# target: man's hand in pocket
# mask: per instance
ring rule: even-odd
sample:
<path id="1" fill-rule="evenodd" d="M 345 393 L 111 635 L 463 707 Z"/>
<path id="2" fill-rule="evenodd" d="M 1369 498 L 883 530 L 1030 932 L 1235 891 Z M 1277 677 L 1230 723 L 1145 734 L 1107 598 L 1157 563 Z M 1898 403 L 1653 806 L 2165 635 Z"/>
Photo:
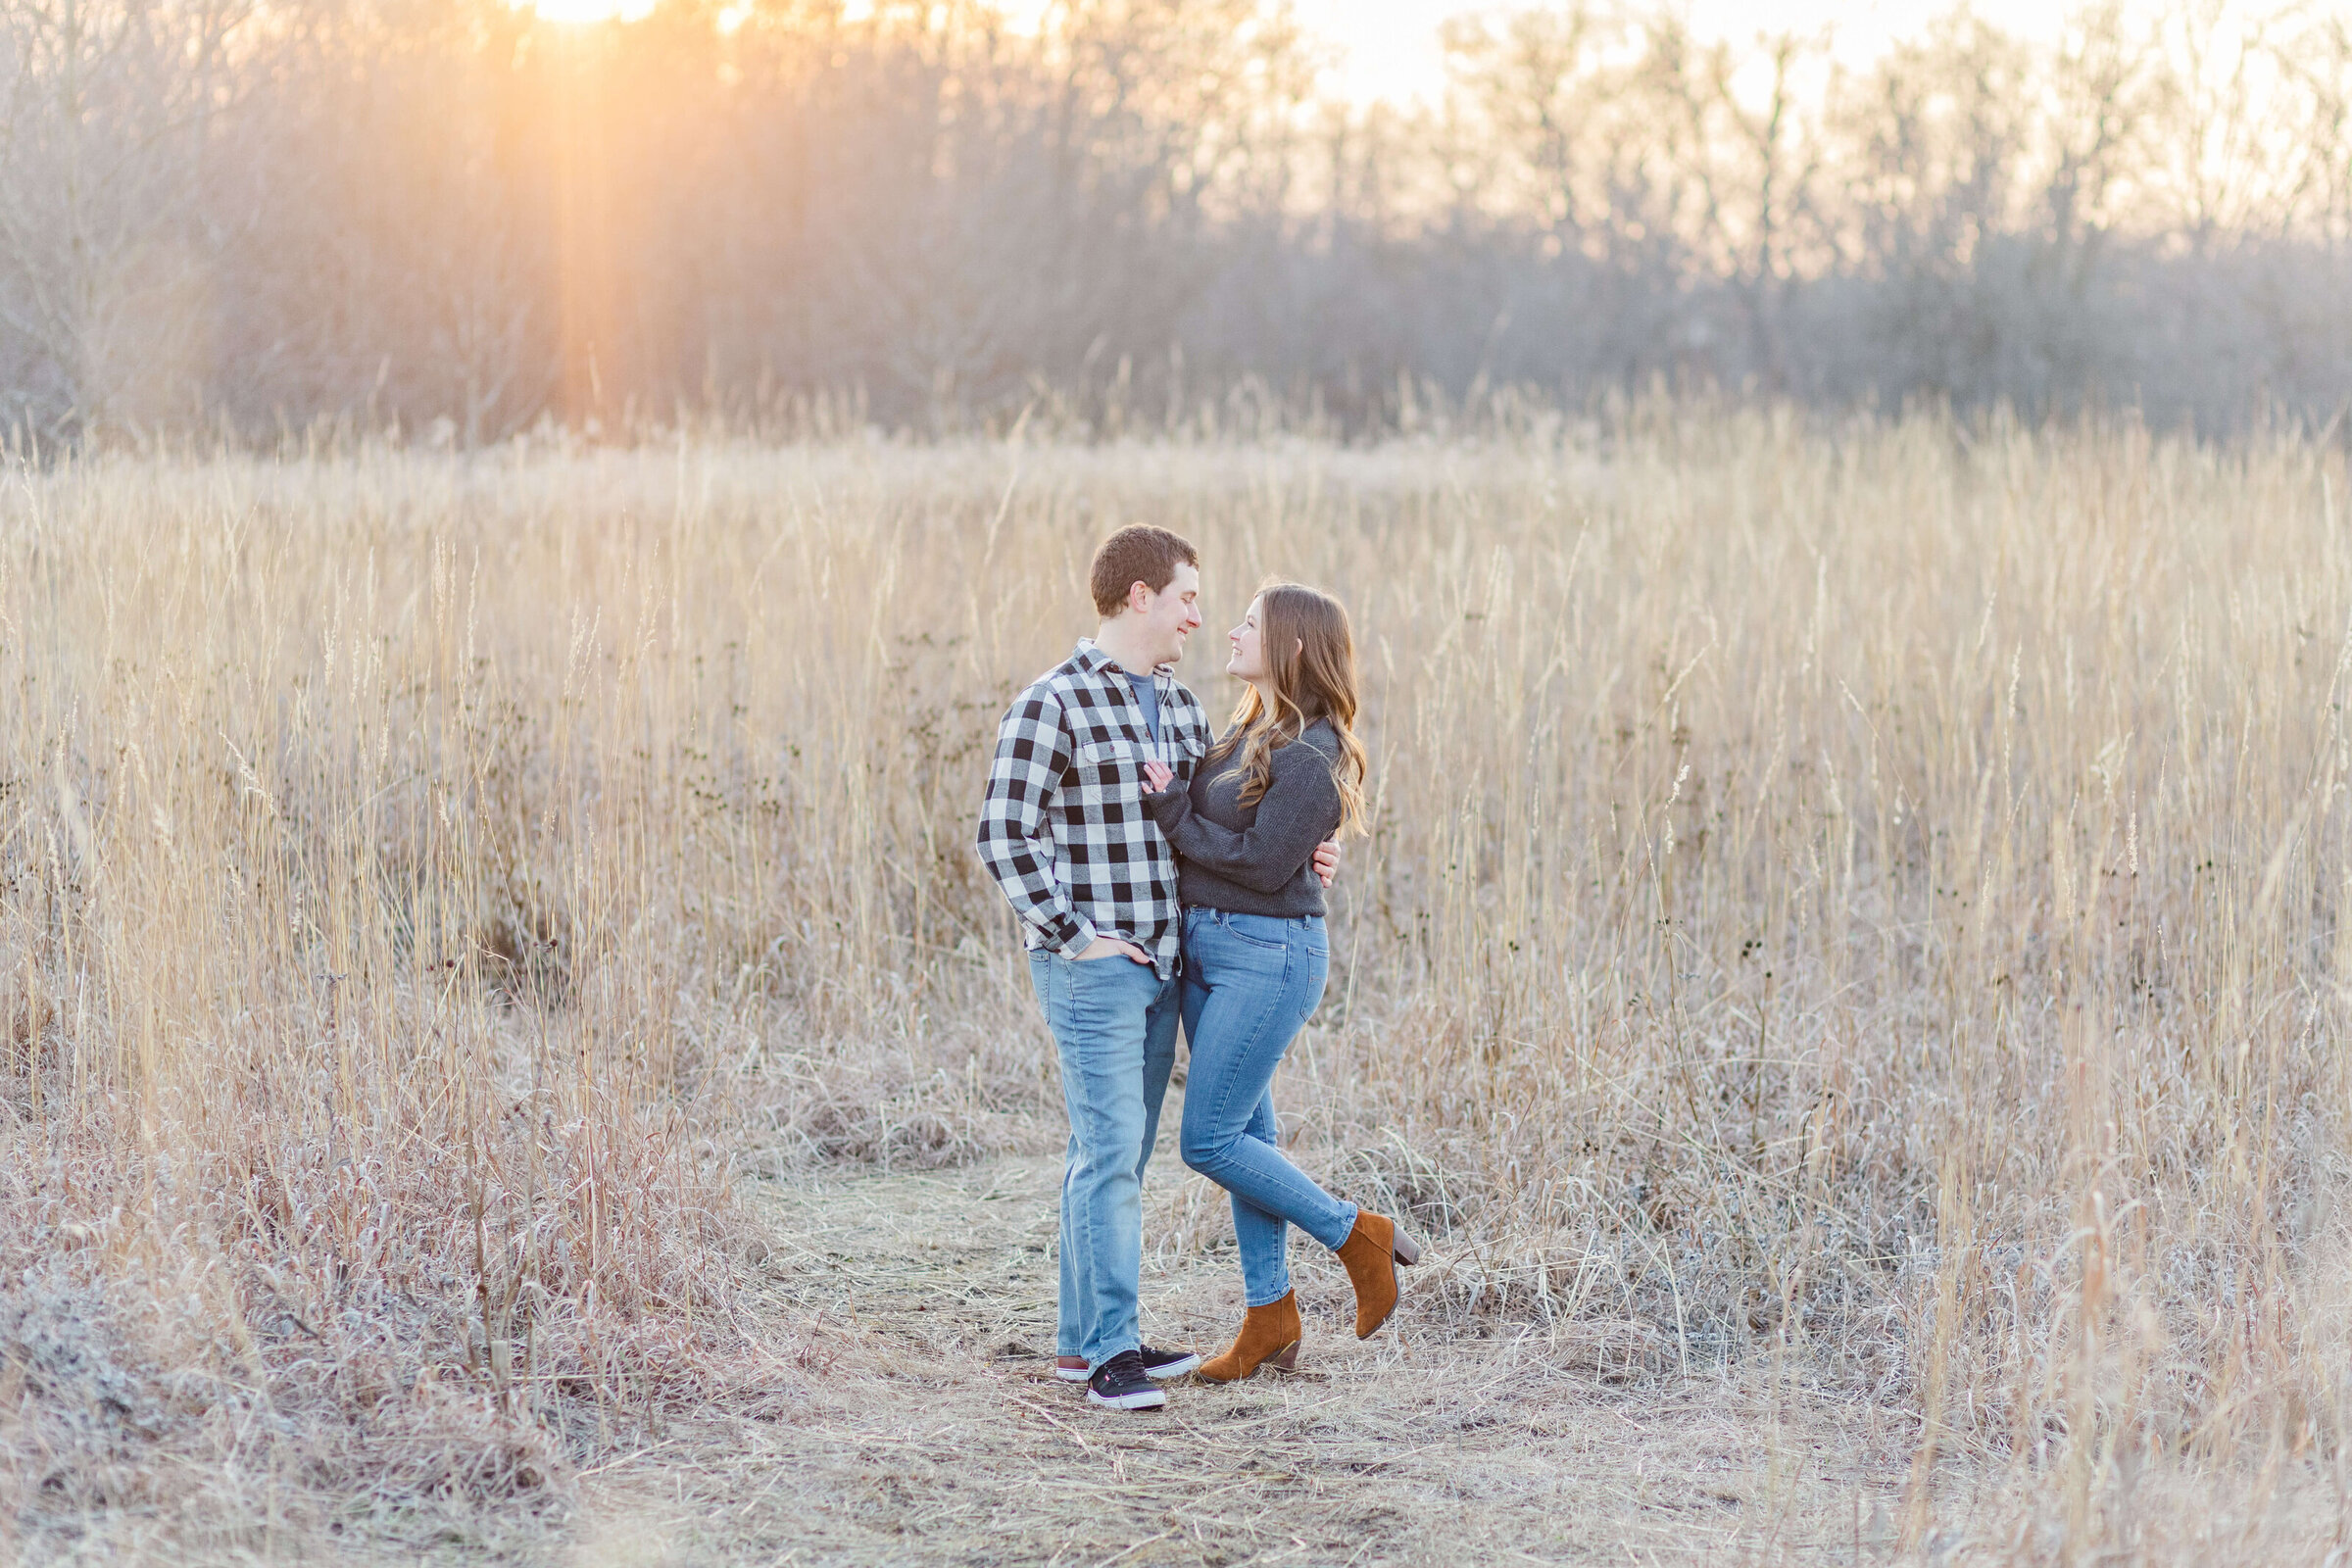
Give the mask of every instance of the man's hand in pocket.
<path id="1" fill-rule="evenodd" d="M 1150 965 L 1153 963 L 1152 957 L 1135 945 L 1116 938 L 1099 936 L 1078 956 L 1077 961 L 1084 962 L 1103 959 L 1116 956 L 1122 956 L 1139 964 Z"/>

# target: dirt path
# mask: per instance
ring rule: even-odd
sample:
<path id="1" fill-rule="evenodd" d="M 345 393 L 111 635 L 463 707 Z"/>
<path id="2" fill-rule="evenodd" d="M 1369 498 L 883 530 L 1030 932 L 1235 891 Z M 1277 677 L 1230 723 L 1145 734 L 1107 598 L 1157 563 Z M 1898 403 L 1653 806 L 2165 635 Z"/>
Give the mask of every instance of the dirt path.
<path id="1" fill-rule="evenodd" d="M 1366 1345 L 1352 1339 L 1343 1275 L 1295 1250 L 1308 1337 L 1301 1375 L 1222 1388 L 1187 1381 L 1157 1414 L 1100 1412 L 1051 1376 L 1054 1161 L 1003 1159 L 940 1175 L 822 1174 L 753 1187 L 749 1199 L 773 1231 L 766 1309 L 811 1328 L 789 1393 L 753 1418 L 672 1433 L 659 1447 L 588 1478 L 581 1564 L 720 1563 L 1200 1564 L 1876 1561 L 1888 1554 L 1900 1454 L 1841 1406 L 1700 1378 L 1663 1394 L 1605 1387 L 1574 1336 L 1477 1333 L 1415 1309 L 1411 1286 L 1395 1328 Z M 1145 1263 L 1146 1336 L 1217 1348 L 1240 1314 L 1230 1250 L 1183 1257 L 1168 1250 Z M 1154 1168 L 1152 1200 L 1165 1221 L 1177 1178 Z"/>

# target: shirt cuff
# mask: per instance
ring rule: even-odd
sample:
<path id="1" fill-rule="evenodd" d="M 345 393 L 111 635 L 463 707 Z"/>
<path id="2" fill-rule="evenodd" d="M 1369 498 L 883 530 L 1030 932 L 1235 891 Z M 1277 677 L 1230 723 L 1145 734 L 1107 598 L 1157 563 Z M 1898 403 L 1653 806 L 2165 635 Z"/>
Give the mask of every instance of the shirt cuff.
<path id="1" fill-rule="evenodd" d="M 1058 918 L 1047 931 L 1049 948 L 1074 959 L 1080 956 L 1094 942 L 1099 934 L 1092 921 L 1073 915 L 1066 915 Z"/>

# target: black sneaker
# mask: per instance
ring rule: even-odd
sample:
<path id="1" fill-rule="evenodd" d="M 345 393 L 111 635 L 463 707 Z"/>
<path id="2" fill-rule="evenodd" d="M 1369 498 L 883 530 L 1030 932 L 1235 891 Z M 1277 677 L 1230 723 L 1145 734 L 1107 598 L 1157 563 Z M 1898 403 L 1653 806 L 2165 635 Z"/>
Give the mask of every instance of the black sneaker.
<path id="1" fill-rule="evenodd" d="M 1195 1352 L 1178 1349 L 1159 1349 L 1147 1345 L 1141 1348 L 1139 1354 L 1148 1377 L 1157 1380 L 1171 1380 L 1198 1370 L 1201 1358 Z M 1091 1376 L 1084 1356 L 1064 1355 L 1056 1357 L 1054 1373 L 1054 1377 L 1065 1382 L 1087 1383 Z"/>
<path id="2" fill-rule="evenodd" d="M 1138 1352 L 1145 1371 L 1150 1378 L 1162 1381 L 1176 1379 L 1197 1370 L 1202 1360 L 1197 1352 L 1180 1349 L 1161 1349 L 1146 1345 Z"/>
<path id="3" fill-rule="evenodd" d="M 1166 1404 L 1166 1394 L 1151 1383 L 1140 1354 L 1134 1350 L 1125 1350 L 1114 1355 L 1090 1376 L 1088 1396 L 1089 1403 L 1126 1410 L 1159 1408 Z"/>

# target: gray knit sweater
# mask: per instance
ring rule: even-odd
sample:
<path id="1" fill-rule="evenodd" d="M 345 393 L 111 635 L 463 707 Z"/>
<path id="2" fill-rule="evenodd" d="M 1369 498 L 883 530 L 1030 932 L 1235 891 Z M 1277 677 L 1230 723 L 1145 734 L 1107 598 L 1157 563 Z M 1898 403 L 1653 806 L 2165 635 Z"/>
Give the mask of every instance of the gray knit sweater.
<path id="1" fill-rule="evenodd" d="M 1176 851 L 1182 905 L 1285 918 L 1325 914 L 1323 888 L 1311 862 L 1315 848 L 1338 829 L 1344 813 L 1334 772 L 1342 748 L 1329 720 L 1316 720 L 1295 742 L 1273 751 L 1269 788 L 1252 806 L 1240 803 L 1243 782 L 1231 757 L 1217 757 L 1197 766 L 1190 785 L 1144 797 L 1145 804 Z"/>

